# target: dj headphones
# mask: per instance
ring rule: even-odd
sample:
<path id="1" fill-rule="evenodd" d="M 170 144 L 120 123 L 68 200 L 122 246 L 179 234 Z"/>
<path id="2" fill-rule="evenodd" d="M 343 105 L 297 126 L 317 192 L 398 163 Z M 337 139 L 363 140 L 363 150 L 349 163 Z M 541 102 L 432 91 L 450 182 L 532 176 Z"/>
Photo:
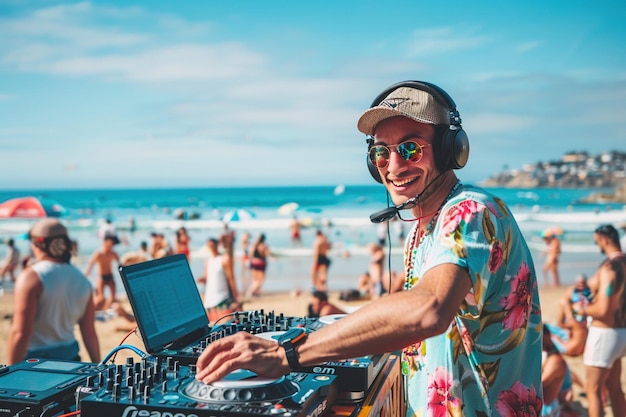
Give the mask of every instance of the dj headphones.
<path id="1" fill-rule="evenodd" d="M 467 135 L 461 125 L 461 117 L 452 98 L 441 88 L 434 84 L 422 81 L 415 81 L 411 80 L 397 83 L 391 86 L 377 96 L 371 104 L 370 108 L 378 106 L 390 93 L 399 88 L 404 87 L 412 88 L 426 92 L 433 96 L 435 100 L 449 111 L 449 127 L 443 133 L 440 126 L 435 126 L 435 135 L 432 147 L 435 163 L 440 172 L 444 172 L 451 169 L 458 169 L 462 168 L 466 165 L 469 155 L 469 143 Z M 382 179 L 378 169 L 371 161 L 368 154 L 366 155 L 368 171 L 377 182 L 382 183 Z M 374 142 L 373 137 L 367 136 L 368 152 Z"/>

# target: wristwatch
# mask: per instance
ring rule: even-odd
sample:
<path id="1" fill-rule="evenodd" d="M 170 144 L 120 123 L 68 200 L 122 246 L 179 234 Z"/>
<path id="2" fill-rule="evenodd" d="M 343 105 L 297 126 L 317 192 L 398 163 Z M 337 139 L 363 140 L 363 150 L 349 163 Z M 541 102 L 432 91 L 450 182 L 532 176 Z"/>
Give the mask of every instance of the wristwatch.
<path id="1" fill-rule="evenodd" d="M 297 353 L 295 347 L 306 339 L 307 334 L 304 328 L 291 328 L 279 337 L 278 340 L 279 345 L 285 350 L 286 357 L 290 367 L 294 371 L 301 371 L 302 367 L 299 362 Z"/>

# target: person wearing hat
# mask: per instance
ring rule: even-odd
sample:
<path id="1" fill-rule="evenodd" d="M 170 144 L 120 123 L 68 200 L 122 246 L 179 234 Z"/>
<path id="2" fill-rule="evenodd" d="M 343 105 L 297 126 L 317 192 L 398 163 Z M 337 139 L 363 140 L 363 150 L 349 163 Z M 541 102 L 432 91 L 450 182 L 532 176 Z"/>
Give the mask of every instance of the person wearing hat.
<path id="1" fill-rule="evenodd" d="M 370 216 L 371 221 L 380 222 L 396 216 L 412 225 L 405 243 L 405 290 L 375 300 L 333 323 L 302 337 L 277 343 L 242 332 L 212 342 L 198 359 L 196 379 L 208 383 L 218 380 L 235 369 L 248 369 L 266 377 L 274 377 L 315 364 L 386 352 L 402 351 L 402 371 L 406 378 L 406 415 L 503 416 L 514 415 L 521 409 L 531 415 L 540 415 L 542 401 L 541 378 L 541 312 L 535 270 L 531 253 L 513 215 L 502 200 L 480 188 L 461 183 L 454 171 L 466 165 L 469 154 L 468 140 L 455 104 L 445 91 L 431 83 L 407 81 L 392 86 L 379 95 L 358 120 L 357 128 L 366 135 L 368 172 L 375 180 L 383 184 L 394 205 Z"/>
<path id="2" fill-rule="evenodd" d="M 94 324 L 95 320 L 95 309 L 92 297 L 92 287 L 87 278 L 74 266 L 69 262 L 71 257 L 71 243 L 66 228 L 56 219 L 44 219 L 37 222 L 31 229 L 28 235 L 35 262 L 21 271 L 16 280 L 14 291 L 14 312 L 8 339 L 8 364 L 13 364 L 29 358 L 80 360 L 78 343 L 74 336 L 74 326 L 78 323 L 85 348 L 92 362 L 100 361 L 99 343 Z"/>
<path id="3" fill-rule="evenodd" d="M 113 274 L 113 263 L 120 264 L 120 260 L 118 254 L 113 250 L 114 246 L 120 243 L 120 241 L 116 234 L 110 233 L 106 233 L 103 238 L 102 247 L 93 252 L 84 273 L 88 278 L 94 265 L 97 265 L 98 277 L 96 281 L 96 288 L 94 296 L 95 305 L 98 310 L 107 310 L 115 303 L 116 295 L 116 285 Z M 105 288 L 109 289 L 109 297 L 105 297 Z"/>

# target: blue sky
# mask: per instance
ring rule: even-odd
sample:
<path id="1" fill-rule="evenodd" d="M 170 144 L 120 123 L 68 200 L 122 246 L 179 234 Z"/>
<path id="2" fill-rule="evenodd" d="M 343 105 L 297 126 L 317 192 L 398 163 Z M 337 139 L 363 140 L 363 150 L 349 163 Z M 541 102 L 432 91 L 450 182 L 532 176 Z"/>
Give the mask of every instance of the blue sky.
<path id="1" fill-rule="evenodd" d="M 623 113 L 626 108 L 626 7 L 622 1 L 480 1 L 310 1 L 106 1 L 76 2 L 0 0 L 0 189 L 71 188 L 197 187 L 201 186 L 374 184 L 365 167 L 365 138 L 356 128 L 356 120 L 379 92 L 394 82 L 410 79 L 425 80 L 440 85 L 455 99 L 472 146 L 469 164 L 457 174 L 467 182 L 479 182 L 505 167 L 516 168 L 528 163 L 558 159 L 564 152 L 584 150 L 594 153 L 625 148 L 626 128 Z"/>

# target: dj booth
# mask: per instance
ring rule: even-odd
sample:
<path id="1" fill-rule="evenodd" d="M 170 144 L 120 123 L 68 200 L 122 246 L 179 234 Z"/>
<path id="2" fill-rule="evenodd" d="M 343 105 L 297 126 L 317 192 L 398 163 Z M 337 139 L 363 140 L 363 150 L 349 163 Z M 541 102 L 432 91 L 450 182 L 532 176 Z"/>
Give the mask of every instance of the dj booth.
<path id="1" fill-rule="evenodd" d="M 366 390 L 362 399 L 350 399 L 357 392 L 344 390 L 368 382 L 359 379 L 367 373 L 350 371 L 332 375 L 329 369 L 338 369 L 335 364 L 315 368 L 325 373 L 292 373 L 275 380 L 257 379 L 247 371 L 240 371 L 237 378 L 207 385 L 194 380 L 195 365 L 180 365 L 175 361 L 145 357 L 138 361 L 128 356 L 124 364 L 103 364 L 33 359 L 9 366 L 0 367 L 0 416 L 29 417 L 63 416 L 80 415 L 84 417 L 216 417 L 278 415 L 289 417 L 361 417 L 370 416 L 405 417 L 404 391 L 399 356 L 392 354 L 381 356 L 381 365 Z M 360 363 L 347 361 L 360 369 L 366 361 L 362 357 Z"/>
<path id="2" fill-rule="evenodd" d="M 195 380 L 197 359 L 210 343 L 238 332 L 245 332 L 276 340 L 289 329 L 300 328 L 311 333 L 343 317 L 338 315 L 319 318 L 309 317 L 291 317 L 261 310 L 234 312 L 218 324 L 210 325 L 187 261 L 183 254 L 119 268 L 136 322 L 146 353 L 133 345 L 121 345 L 114 349 L 99 364 L 56 360 L 31 359 L 9 366 L 0 366 L 0 417 L 43 417 L 80 415 L 84 417 L 230 417 L 266 415 L 290 417 L 377 416 L 405 417 L 403 381 L 399 356 L 387 353 L 324 363 L 273 379 L 262 378 L 248 370 L 238 370 L 209 385 Z M 130 349 L 134 353 L 125 357 L 119 352 Z M 125 363 L 115 363 L 117 357 Z"/>

